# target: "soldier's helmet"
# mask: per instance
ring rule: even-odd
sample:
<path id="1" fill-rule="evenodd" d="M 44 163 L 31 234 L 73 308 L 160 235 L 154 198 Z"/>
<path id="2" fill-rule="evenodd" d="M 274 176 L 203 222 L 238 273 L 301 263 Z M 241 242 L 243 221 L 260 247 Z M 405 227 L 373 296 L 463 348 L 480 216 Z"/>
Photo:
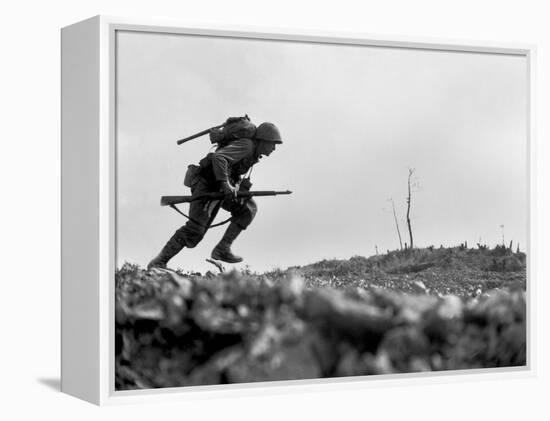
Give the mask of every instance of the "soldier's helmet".
<path id="1" fill-rule="evenodd" d="M 268 122 L 264 122 L 258 126 L 255 135 L 256 139 L 261 140 L 272 142 L 279 144 L 283 144 L 281 137 L 280 132 L 276 126 L 272 123 Z"/>

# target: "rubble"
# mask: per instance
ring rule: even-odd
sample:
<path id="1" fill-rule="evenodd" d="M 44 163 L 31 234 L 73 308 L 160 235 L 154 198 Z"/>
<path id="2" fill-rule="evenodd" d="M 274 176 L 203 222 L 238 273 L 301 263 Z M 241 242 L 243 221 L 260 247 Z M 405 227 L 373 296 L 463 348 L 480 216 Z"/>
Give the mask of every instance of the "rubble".
<path id="1" fill-rule="evenodd" d="M 169 270 L 146 270 L 128 264 L 116 272 L 116 347 L 116 390 L 302 379 L 508 366 L 526 365 L 526 298 L 523 289 L 487 291 L 478 296 L 430 295 L 422 288 L 415 295 L 382 288 L 337 289 L 312 287 L 297 274 L 257 275 L 234 272 L 207 276 L 187 275 Z"/>

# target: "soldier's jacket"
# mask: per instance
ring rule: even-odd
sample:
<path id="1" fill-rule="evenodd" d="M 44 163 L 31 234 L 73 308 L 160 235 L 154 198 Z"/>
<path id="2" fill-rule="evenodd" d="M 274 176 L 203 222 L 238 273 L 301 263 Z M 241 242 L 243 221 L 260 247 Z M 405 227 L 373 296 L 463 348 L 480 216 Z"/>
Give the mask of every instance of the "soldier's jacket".
<path id="1" fill-rule="evenodd" d="M 259 158 L 256 152 L 256 144 L 252 139 L 242 138 L 232 142 L 228 145 L 219 149 L 213 153 L 208 154 L 200 163 L 201 169 L 200 176 L 208 181 L 213 187 L 218 185 L 224 181 L 229 181 L 234 184 L 239 180 L 241 176 L 247 173 L 254 164 L 258 162 Z"/>
<path id="2" fill-rule="evenodd" d="M 220 184 L 228 180 L 234 184 L 259 160 L 256 151 L 256 143 L 252 140 L 243 138 L 233 141 L 227 145 L 209 154 L 200 161 L 200 166 L 190 165 L 193 170 L 188 185 L 191 189 L 191 194 L 195 196 L 220 190 Z M 234 198 L 225 198 L 220 201 L 205 199 L 196 200 L 190 203 L 189 212 L 189 221 L 175 233 L 177 239 L 188 247 L 194 247 L 200 242 L 209 226 L 215 217 L 220 207 L 232 214 L 232 221 L 242 229 L 246 229 L 254 218 L 258 207 L 252 198 L 243 198 L 235 200 Z M 250 190 L 251 183 L 240 182 L 239 191 Z"/>

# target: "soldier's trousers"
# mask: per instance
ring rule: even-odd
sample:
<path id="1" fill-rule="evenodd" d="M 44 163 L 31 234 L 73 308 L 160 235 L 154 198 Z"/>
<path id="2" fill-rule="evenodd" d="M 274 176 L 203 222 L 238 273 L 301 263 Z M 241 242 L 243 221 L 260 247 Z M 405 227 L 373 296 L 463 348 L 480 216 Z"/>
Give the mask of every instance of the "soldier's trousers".
<path id="1" fill-rule="evenodd" d="M 255 217 L 257 210 L 257 206 L 254 200 L 251 198 L 243 201 L 233 201 L 223 200 L 220 207 L 219 201 L 198 200 L 190 203 L 189 216 L 190 218 L 187 223 L 177 230 L 173 238 L 183 246 L 190 248 L 194 247 L 201 241 L 205 234 L 209 225 L 215 217 L 219 207 L 231 213 L 232 221 L 238 225 L 243 230 L 247 228 Z M 205 180 L 199 179 L 196 184 L 192 187 L 191 191 L 193 195 L 198 195 L 212 192 Z"/>

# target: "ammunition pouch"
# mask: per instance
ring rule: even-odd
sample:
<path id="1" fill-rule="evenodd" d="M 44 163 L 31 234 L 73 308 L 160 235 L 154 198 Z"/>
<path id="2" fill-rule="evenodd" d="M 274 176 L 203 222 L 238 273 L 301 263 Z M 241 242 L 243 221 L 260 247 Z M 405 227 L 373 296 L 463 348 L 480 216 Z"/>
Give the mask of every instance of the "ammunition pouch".
<path id="1" fill-rule="evenodd" d="M 188 187 L 193 187 L 196 183 L 197 182 L 200 175 L 201 167 L 193 164 L 189 165 L 185 175 L 184 181 L 184 185 Z"/>

